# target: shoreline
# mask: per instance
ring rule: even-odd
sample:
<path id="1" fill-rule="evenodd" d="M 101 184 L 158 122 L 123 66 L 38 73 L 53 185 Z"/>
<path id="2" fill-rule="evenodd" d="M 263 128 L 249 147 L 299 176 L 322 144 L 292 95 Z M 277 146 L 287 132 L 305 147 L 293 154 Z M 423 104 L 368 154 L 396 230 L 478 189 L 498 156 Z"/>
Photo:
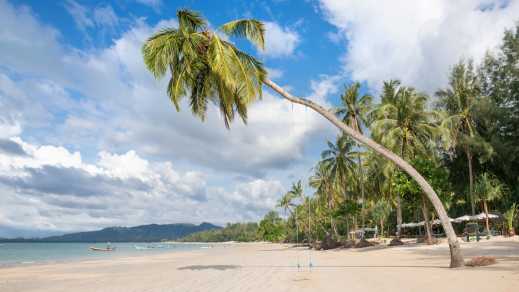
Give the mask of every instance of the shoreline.
<path id="1" fill-rule="evenodd" d="M 197 247 L 190 249 L 178 249 L 174 247 L 162 248 L 156 248 L 137 251 L 134 250 L 134 245 L 142 244 L 145 242 L 116 242 L 111 244 L 117 248 L 117 244 L 128 244 L 124 249 L 116 249 L 116 251 L 110 252 L 99 252 L 86 250 L 91 243 L 77 242 L 58 243 L 60 244 L 78 244 L 85 245 L 81 251 L 86 252 L 85 254 L 72 255 L 68 257 L 48 259 L 30 259 L 14 262 L 0 262 L 0 270 L 16 267 L 25 267 L 60 264 L 77 263 L 96 261 L 106 261 L 115 260 L 123 258 L 130 258 L 134 257 L 138 258 L 164 254 L 188 252 L 195 252 L 203 249 L 204 244 L 189 244 Z M 40 244 L 38 243 L 22 243 L 25 244 Z M 50 244 L 46 242 L 43 244 Z M 176 245 L 183 246 L 178 244 L 174 244 Z"/>
<path id="2" fill-rule="evenodd" d="M 209 291 L 337 291 L 337 286 L 352 291 L 494 291 L 514 291 L 519 281 L 519 238 L 498 238 L 477 243 L 461 243 L 466 260 L 476 255 L 494 255 L 498 260 L 496 265 L 484 267 L 449 269 L 448 247 L 446 243 L 430 246 L 423 244 L 415 244 L 396 247 L 377 247 L 365 249 L 341 249 L 318 251 L 294 247 L 290 244 L 260 243 L 234 243 L 230 249 L 218 244 L 213 248 L 114 258 L 3 268 L 0 274 L 0 291 L 39 291 L 43 292 L 68 291 Z M 308 267 L 311 260 L 313 267 Z"/>

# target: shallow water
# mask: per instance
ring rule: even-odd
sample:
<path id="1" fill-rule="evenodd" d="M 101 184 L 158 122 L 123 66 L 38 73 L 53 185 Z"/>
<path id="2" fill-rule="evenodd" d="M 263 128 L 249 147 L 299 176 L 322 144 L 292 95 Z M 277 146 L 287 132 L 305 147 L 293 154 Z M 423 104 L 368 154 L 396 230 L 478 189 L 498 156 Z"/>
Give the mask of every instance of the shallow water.
<path id="1" fill-rule="evenodd" d="M 112 252 L 107 252 L 91 251 L 89 247 L 105 248 L 107 243 L 0 243 L 0 266 L 6 266 L 45 263 L 59 262 L 75 260 L 99 259 L 115 257 L 152 254 L 168 252 L 196 250 L 206 248 L 210 245 L 197 244 L 163 243 L 111 243 L 111 246 L 117 248 Z"/>

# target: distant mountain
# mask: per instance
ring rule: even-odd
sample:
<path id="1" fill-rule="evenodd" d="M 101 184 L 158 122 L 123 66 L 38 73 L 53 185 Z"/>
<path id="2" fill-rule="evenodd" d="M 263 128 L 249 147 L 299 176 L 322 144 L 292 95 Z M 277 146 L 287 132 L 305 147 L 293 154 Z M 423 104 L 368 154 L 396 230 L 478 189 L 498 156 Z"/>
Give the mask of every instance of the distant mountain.
<path id="1" fill-rule="evenodd" d="M 72 233 L 59 236 L 53 236 L 42 238 L 25 239 L 21 238 L 13 239 L 0 239 L 0 241 L 6 242 L 153 242 L 167 240 L 175 240 L 193 233 L 217 229 L 221 229 L 221 227 L 208 223 L 203 223 L 199 225 L 181 223 L 179 224 L 163 224 L 165 225 L 154 224 L 131 227 L 110 227 L 95 231 Z"/>

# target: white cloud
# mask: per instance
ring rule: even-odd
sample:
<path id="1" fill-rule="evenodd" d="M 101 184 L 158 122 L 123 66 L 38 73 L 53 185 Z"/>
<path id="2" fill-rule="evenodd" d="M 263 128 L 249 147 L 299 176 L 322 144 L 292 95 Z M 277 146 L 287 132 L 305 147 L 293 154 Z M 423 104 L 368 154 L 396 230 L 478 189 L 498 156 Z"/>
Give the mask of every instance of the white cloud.
<path id="1" fill-rule="evenodd" d="M 308 98 L 318 103 L 319 104 L 324 105 L 328 104 L 326 99 L 329 95 L 337 93 L 339 88 L 340 83 L 344 80 L 341 74 L 335 75 L 323 75 L 317 80 L 311 80 L 310 85 L 312 93 Z"/>
<path id="2" fill-rule="evenodd" d="M 135 1 L 144 5 L 152 7 L 154 10 L 158 12 L 163 3 L 162 0 L 137 0 Z"/>
<path id="3" fill-rule="evenodd" d="M 408 84 L 430 92 L 446 84 L 449 68 L 461 58 L 472 58 L 479 61 L 488 49 L 492 49 L 498 45 L 502 37 L 504 29 L 513 26 L 519 12 L 519 1 L 485 0 L 469 0 L 451 1 L 447 0 L 431 1 L 400 0 L 396 1 L 385 1 L 321 0 L 321 6 L 328 21 L 335 25 L 346 38 L 347 49 L 344 58 L 345 70 L 349 72 L 354 80 L 365 80 L 377 90 L 383 80 L 397 78 Z"/>
<path id="4" fill-rule="evenodd" d="M 233 192 L 224 193 L 225 200 L 232 205 L 241 210 L 240 214 L 245 221 L 250 220 L 257 220 L 261 216 L 276 206 L 277 201 L 282 193 L 284 192 L 284 188 L 279 181 L 269 181 L 261 179 L 257 179 L 249 182 L 238 184 Z"/>
<path id="5" fill-rule="evenodd" d="M 89 28 L 94 26 L 95 25 L 94 21 L 90 18 L 88 8 L 80 4 L 73 0 L 67 0 L 65 4 L 66 9 L 73 18 L 76 25 L 80 30 L 84 31 Z"/>
<path id="6" fill-rule="evenodd" d="M 266 68 L 268 73 L 268 77 L 271 79 L 278 79 L 282 77 L 284 72 L 282 70 L 274 68 Z"/>
<path id="7" fill-rule="evenodd" d="M 297 32 L 287 27 L 283 27 L 278 24 L 274 22 L 265 22 L 266 35 L 265 36 L 265 50 L 260 52 L 262 54 L 266 56 L 273 57 L 281 57 L 290 56 L 294 54 L 296 48 L 300 41 L 300 37 Z"/>
<path id="8" fill-rule="evenodd" d="M 80 4 L 74 0 L 67 0 L 64 5 L 65 8 L 72 17 L 77 27 L 85 36 L 88 41 L 92 41 L 88 32 L 95 28 L 99 30 L 103 35 L 107 33 L 113 33 L 119 24 L 120 20 L 110 5 L 98 6 L 91 8 Z"/>
<path id="9" fill-rule="evenodd" d="M 0 198 L 0 211 L 3 229 L 7 228 L 50 232 L 86 230 L 115 225 L 133 225 L 149 223 L 194 222 L 210 221 L 220 224 L 243 220 L 258 220 L 265 212 L 274 207 L 277 199 L 284 190 L 280 181 L 259 179 L 237 184 L 235 188 L 229 190 L 207 186 L 205 174 L 194 171 L 183 172 L 175 169 L 170 162 L 152 162 L 140 157 L 134 150 L 121 154 L 100 152 L 98 163 L 90 164 L 83 161 L 79 152 L 72 152 L 63 147 L 50 145 L 39 146 L 28 143 L 19 138 L 9 140 L 23 149 L 24 155 L 13 155 L 0 150 L 0 190 L 3 194 Z"/>
<path id="10" fill-rule="evenodd" d="M 99 158 L 98 165 L 106 169 L 110 169 L 110 173 L 115 177 L 118 177 L 124 179 L 131 177 L 136 177 L 143 178 L 148 176 L 149 174 L 148 162 L 140 157 L 133 151 L 129 151 L 125 154 L 121 155 L 113 154 L 103 151 L 99 153 Z"/>
<path id="11" fill-rule="evenodd" d="M 103 26 L 107 27 L 114 28 L 118 25 L 119 21 L 118 17 L 117 16 L 111 6 L 107 5 L 108 6 L 96 7 L 93 12 L 93 17 L 97 25 L 102 27 Z"/>

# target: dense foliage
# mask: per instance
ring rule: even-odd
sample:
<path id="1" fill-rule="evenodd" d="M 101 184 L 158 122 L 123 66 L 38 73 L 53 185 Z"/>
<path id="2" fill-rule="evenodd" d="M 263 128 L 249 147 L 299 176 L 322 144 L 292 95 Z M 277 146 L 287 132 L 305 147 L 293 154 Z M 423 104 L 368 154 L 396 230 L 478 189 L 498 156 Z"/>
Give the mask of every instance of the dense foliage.
<path id="1" fill-rule="evenodd" d="M 191 242 L 223 242 L 230 241 L 247 242 L 256 241 L 260 239 L 258 235 L 258 223 L 235 223 L 233 224 L 227 224 L 224 228 L 205 231 L 191 234 L 180 239 L 178 241 Z"/>
<path id="2" fill-rule="evenodd" d="M 517 205 L 519 201 L 519 24 L 515 29 L 505 32 L 502 46 L 496 52 L 489 52 L 483 61 L 477 66 L 470 60 L 461 61 L 453 66 L 450 73 L 448 86 L 437 90 L 433 97 L 395 80 L 384 82 L 377 99 L 368 94 L 361 95 L 360 85 L 355 83 L 345 88 L 337 114 L 342 120 L 357 131 L 369 132 L 372 138 L 399 155 L 414 166 L 435 189 L 451 217 L 476 214 L 481 212 L 501 215 L 501 219 L 486 225 L 487 232 L 491 229 L 511 234 L 517 226 Z M 399 234 L 401 223 L 425 221 L 425 233 L 430 241 L 433 233 L 432 220 L 437 217 L 418 185 L 406 174 L 368 149 L 363 148 L 346 136 L 339 135 L 335 141 L 329 141 L 308 182 L 314 195 L 305 195 L 299 180 L 288 193 L 282 196 L 278 206 L 284 209 L 288 217 L 285 221 L 285 240 L 322 240 L 331 234 L 337 240 L 353 238 L 356 230 L 366 227 L 376 227 L 385 234 Z M 457 225 L 458 232 L 463 232 L 462 227 Z"/>

